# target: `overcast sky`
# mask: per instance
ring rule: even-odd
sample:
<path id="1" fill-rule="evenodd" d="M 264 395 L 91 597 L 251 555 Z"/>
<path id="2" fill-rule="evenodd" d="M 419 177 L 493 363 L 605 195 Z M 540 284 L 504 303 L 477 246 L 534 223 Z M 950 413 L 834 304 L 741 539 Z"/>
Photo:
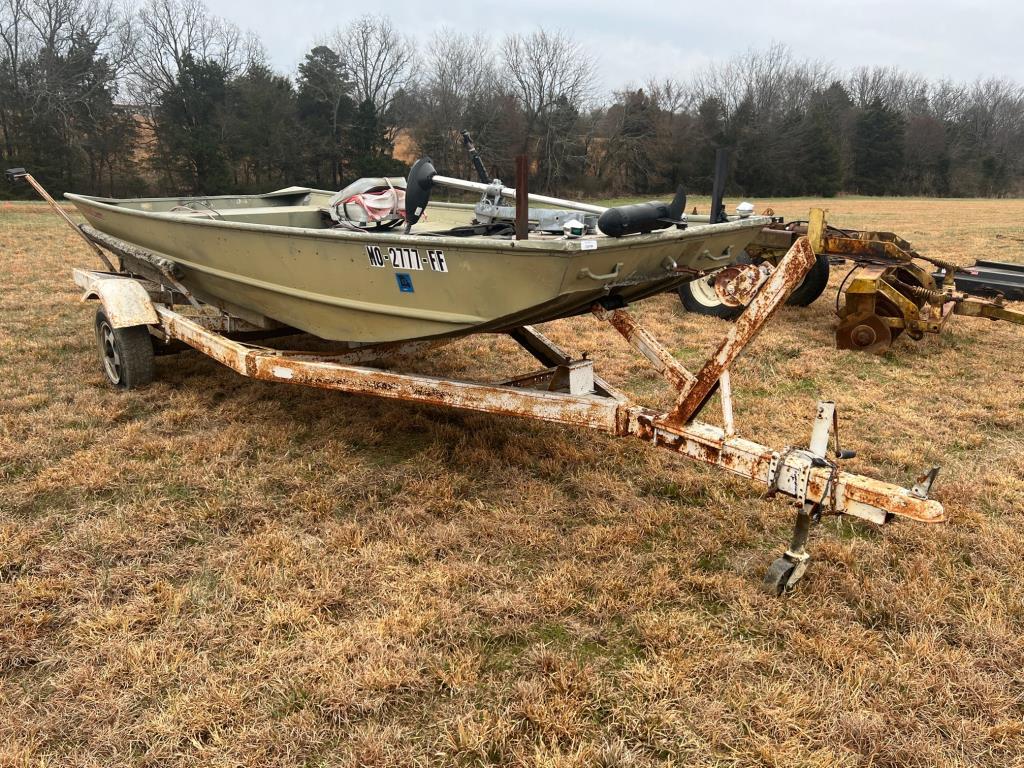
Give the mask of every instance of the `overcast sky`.
<path id="1" fill-rule="evenodd" d="M 826 60 L 844 69 L 865 65 L 892 65 L 933 78 L 972 80 L 978 77 L 1003 76 L 1024 82 L 1024 0 L 813 0 L 749 0 L 745 2 L 628 2 L 624 0 L 517 0 L 444 3 L 402 0 L 366 4 L 321 0 L 208 0 L 212 12 L 260 35 L 275 68 L 291 74 L 314 39 L 370 9 L 385 10 L 400 27 L 422 41 L 442 27 L 469 32 L 482 31 L 497 39 L 507 32 L 528 32 L 540 25 L 573 33 L 597 60 L 601 85 L 612 90 L 629 83 L 640 84 L 650 75 L 682 78 L 707 62 L 779 41 L 787 42 L 798 56 Z"/>

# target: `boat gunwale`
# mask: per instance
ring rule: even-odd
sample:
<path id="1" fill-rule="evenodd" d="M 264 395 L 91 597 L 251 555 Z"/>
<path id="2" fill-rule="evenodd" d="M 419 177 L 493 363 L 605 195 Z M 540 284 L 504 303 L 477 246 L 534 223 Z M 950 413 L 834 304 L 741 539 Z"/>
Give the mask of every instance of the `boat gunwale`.
<path id="1" fill-rule="evenodd" d="M 238 195 L 120 199 L 65 193 L 63 197 L 75 204 L 151 220 L 249 232 L 266 233 L 332 241 L 378 242 L 383 238 L 399 243 L 426 246 L 442 246 L 452 248 L 506 250 L 514 249 L 543 252 L 547 255 L 564 253 L 570 256 L 583 252 L 582 239 L 533 241 L 525 240 L 501 240 L 485 237 L 458 237 L 439 235 L 397 233 L 392 230 L 381 232 L 356 232 L 344 229 L 319 229 L 180 216 L 166 212 L 142 211 L 124 207 L 113 203 L 134 202 L 163 202 L 186 199 L 194 200 L 239 199 L 263 199 L 262 195 Z M 714 224 L 697 224 L 681 230 L 671 228 L 646 234 L 631 235 L 620 238 L 603 237 L 599 239 L 599 251 L 618 251 L 675 241 L 684 242 L 717 234 L 764 227 L 772 222 L 769 216 L 752 216 L 744 219 Z M 280 206 L 284 209 L 292 206 Z"/>

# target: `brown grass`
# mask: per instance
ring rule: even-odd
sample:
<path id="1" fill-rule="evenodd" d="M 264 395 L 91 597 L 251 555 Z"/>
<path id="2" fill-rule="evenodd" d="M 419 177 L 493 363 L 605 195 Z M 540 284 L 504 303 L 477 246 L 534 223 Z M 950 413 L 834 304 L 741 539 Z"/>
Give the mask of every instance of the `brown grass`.
<path id="1" fill-rule="evenodd" d="M 248 381 L 194 353 L 158 359 L 158 383 L 126 394 L 104 386 L 93 349 L 92 306 L 79 304 L 68 268 L 93 262 L 72 234 L 37 206 L 0 207 L 0 765 L 429 765 L 1003 766 L 1023 764 L 1024 742 L 1024 328 L 955 317 L 943 337 L 901 342 L 883 358 L 836 351 L 831 344 L 833 290 L 812 307 L 784 311 L 735 369 L 740 431 L 777 447 L 805 443 L 816 397 L 838 399 L 847 445 L 860 451 L 852 469 L 904 483 L 931 461 L 945 465 L 936 492 L 952 518 L 948 527 L 896 524 L 884 529 L 830 519 L 814 534 L 812 570 L 792 597 L 772 600 L 758 590 L 762 572 L 787 541 L 791 508 L 763 500 L 754 486 L 637 443 L 565 428 Z M 924 251 L 966 262 L 977 255 L 1024 262 L 1024 201 L 997 201 L 829 200 L 834 224 L 898 230 Z M 608 379 L 653 405 L 666 403 L 660 381 L 606 328 L 586 316 L 544 328 L 569 350 L 593 352 Z M 725 325 L 685 314 L 672 296 L 638 305 L 635 312 L 688 363 L 696 363 Z M 532 367 L 511 344 L 474 337 L 437 352 L 424 368 L 462 375 Z M 773 202 L 779 213 L 804 215 L 812 200 Z"/>

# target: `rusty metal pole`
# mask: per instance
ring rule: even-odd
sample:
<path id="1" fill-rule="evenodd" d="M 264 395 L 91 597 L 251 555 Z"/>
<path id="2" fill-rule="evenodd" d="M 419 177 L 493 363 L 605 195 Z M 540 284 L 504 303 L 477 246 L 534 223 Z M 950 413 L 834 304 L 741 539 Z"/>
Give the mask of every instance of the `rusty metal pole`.
<path id="1" fill-rule="evenodd" d="M 666 421 L 681 424 L 688 422 L 699 412 L 719 381 L 721 374 L 756 336 L 802 280 L 813 265 L 816 257 L 806 238 L 800 238 L 793 245 L 754 298 L 737 320 L 718 347 L 687 387 L 681 390 L 674 410 L 667 416 Z"/>
<path id="2" fill-rule="evenodd" d="M 516 240 L 524 240 L 528 238 L 528 212 L 529 208 L 528 189 L 528 164 L 526 155 L 517 155 L 516 160 L 516 199 L 515 236 Z"/>
<path id="3" fill-rule="evenodd" d="M 734 437 L 735 431 L 731 382 L 731 376 L 728 368 L 722 371 L 719 380 L 719 387 L 723 416 L 723 420 L 724 432 L 726 437 Z"/>

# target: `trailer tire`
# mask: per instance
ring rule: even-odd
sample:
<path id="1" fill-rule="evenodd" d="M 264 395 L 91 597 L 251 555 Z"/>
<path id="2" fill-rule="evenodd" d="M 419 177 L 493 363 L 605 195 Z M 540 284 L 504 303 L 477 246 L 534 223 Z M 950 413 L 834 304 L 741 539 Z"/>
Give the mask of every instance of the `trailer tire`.
<path id="1" fill-rule="evenodd" d="M 735 320 L 746 307 L 741 306 L 733 307 L 724 304 L 718 296 L 712 284 L 717 273 L 710 276 L 701 277 L 682 285 L 678 289 L 678 294 L 682 304 L 687 311 L 698 314 L 716 317 L 727 320 Z"/>
<path id="2" fill-rule="evenodd" d="M 805 276 L 804 280 L 796 287 L 787 300 L 786 305 L 806 307 L 815 301 L 824 291 L 828 284 L 830 273 L 830 264 L 828 256 L 823 254 L 817 254 L 814 264 Z"/>
<path id="3" fill-rule="evenodd" d="M 146 325 L 140 325 L 118 328 L 113 327 L 103 308 L 97 310 L 95 320 L 95 334 L 104 374 L 111 385 L 121 389 L 132 389 L 145 386 L 153 381 L 155 375 L 154 350 L 152 338 Z"/>

